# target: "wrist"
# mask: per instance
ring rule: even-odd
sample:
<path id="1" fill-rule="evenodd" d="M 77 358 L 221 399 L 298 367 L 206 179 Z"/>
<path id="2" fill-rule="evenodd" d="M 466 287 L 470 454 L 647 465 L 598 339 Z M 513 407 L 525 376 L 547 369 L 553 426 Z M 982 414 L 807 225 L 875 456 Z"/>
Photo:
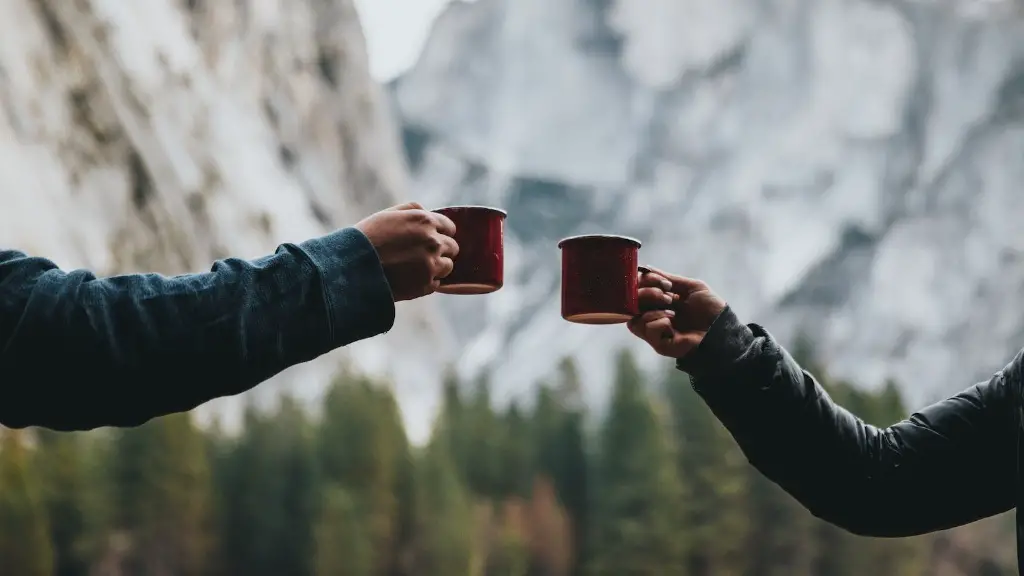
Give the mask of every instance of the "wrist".
<path id="1" fill-rule="evenodd" d="M 726 305 L 724 309 L 715 317 L 699 345 L 684 356 L 676 359 L 676 367 L 696 378 L 728 370 L 747 350 L 756 337 L 750 328 L 742 323 L 730 307 Z"/>

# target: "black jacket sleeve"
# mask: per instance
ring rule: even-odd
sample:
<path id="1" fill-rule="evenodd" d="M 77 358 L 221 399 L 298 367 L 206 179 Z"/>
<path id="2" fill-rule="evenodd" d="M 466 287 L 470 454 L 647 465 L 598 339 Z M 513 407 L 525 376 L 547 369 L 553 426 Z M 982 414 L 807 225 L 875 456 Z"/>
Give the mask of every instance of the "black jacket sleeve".
<path id="1" fill-rule="evenodd" d="M 390 330 L 395 313 L 391 292 L 374 247 L 360 231 L 350 228 L 297 245 L 285 243 L 272 255 L 252 261 L 228 259 L 216 263 L 208 273 L 169 277 L 153 274 L 126 275 L 100 279 L 85 270 L 63 272 L 53 262 L 12 251 L 0 251 L 0 424 L 14 428 L 36 425 L 61 430 L 81 430 L 104 426 L 135 426 L 160 415 L 189 410 L 213 398 L 240 393 L 295 364 L 305 362 L 338 347 Z"/>
<path id="2" fill-rule="evenodd" d="M 1017 419 L 1015 397 L 1020 388 L 1021 354 L 991 379 L 913 414 L 910 418 L 882 430 L 869 425 L 834 403 L 810 374 L 805 371 L 759 325 L 743 325 L 729 307 L 717 319 L 697 350 L 677 363 L 679 368 L 690 374 L 694 388 L 731 433 L 753 466 L 793 496 L 816 516 L 856 534 L 879 537 L 910 536 L 954 527 L 1012 509 L 1015 501 Z"/>

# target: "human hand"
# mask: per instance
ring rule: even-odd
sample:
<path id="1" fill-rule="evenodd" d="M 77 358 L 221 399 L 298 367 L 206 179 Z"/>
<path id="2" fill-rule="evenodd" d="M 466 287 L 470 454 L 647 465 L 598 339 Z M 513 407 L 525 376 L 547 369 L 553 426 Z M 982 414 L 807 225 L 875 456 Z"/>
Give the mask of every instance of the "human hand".
<path id="1" fill-rule="evenodd" d="M 406 203 L 371 215 L 355 225 L 370 241 L 377 251 L 395 301 L 412 300 L 435 292 L 441 279 L 449 275 L 453 269 L 453 258 L 458 254 L 459 248 L 453 237 L 455 233 L 455 225 L 447 216 L 425 210 L 419 203 Z"/>
<path id="2" fill-rule="evenodd" d="M 641 313 L 628 323 L 628 328 L 634 335 L 648 343 L 659 354 L 673 358 L 682 358 L 697 348 L 714 321 L 726 306 L 726 302 L 701 281 L 667 273 L 649 267 L 650 272 L 641 273 L 639 281 L 639 300 Z"/>

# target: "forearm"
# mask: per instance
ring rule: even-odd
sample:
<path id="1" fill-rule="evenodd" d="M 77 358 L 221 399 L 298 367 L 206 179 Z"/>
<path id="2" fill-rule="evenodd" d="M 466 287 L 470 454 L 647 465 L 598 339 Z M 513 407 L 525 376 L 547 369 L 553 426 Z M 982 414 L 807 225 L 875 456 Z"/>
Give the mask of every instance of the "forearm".
<path id="1" fill-rule="evenodd" d="M 170 277 L 155 275 L 129 275 L 100 279 L 85 271 L 65 273 L 48 260 L 6 254 L 0 261 L 0 423 L 13 427 L 39 425 L 60 429 L 85 429 L 106 425 L 134 425 L 164 414 L 188 410 L 208 400 L 245 391 L 290 366 L 312 359 L 333 349 L 387 331 L 394 321 L 394 305 L 374 248 L 359 231 L 348 229 L 298 245 L 282 245 L 274 255 L 249 262 L 232 258 L 216 263 L 208 273 Z"/>
<path id="2" fill-rule="evenodd" d="M 693 357 L 679 363 L 680 368 L 690 373 L 696 390 L 733 435 L 753 466 L 804 504 L 813 514 L 856 533 L 875 536 L 905 536 L 953 527 L 1012 507 L 1012 443 L 1014 435 L 1007 403 L 999 395 L 1006 388 L 1001 380 L 980 385 L 884 430 L 869 425 L 834 403 L 816 381 L 807 373 L 761 328 L 744 326 L 728 308 L 719 318 Z M 986 475 L 984 490 L 974 474 Z"/>

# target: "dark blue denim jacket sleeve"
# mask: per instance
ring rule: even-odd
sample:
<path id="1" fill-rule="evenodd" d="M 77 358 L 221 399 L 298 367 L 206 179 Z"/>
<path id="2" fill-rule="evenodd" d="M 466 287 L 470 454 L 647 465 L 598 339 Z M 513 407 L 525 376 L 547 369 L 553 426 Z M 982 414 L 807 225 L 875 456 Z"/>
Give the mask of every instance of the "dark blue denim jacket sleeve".
<path id="1" fill-rule="evenodd" d="M 160 415 L 189 410 L 213 398 L 241 393 L 295 364 L 306 362 L 338 347 L 388 331 L 394 323 L 395 310 L 391 292 L 374 247 L 360 231 L 350 228 L 299 244 L 284 244 L 272 255 L 252 261 L 228 259 L 215 263 L 210 272 L 169 277 L 149 273 L 100 278 L 85 270 L 61 271 L 53 262 L 12 251 L 0 251 L 0 424 L 16 428 L 36 425 L 61 430 L 81 430 L 104 426 L 135 426 Z"/>
<path id="2" fill-rule="evenodd" d="M 1017 400 L 1021 387 L 1023 352 L 990 379 L 916 412 L 908 418 L 885 428 L 873 427 L 835 403 L 813 376 L 801 368 L 762 326 L 743 324 L 729 307 L 718 317 L 696 351 L 676 365 L 689 374 L 694 388 L 733 436 L 753 466 L 806 506 L 814 515 L 862 536 L 903 537 L 951 528 L 1009 510 L 1016 504 Z"/>

